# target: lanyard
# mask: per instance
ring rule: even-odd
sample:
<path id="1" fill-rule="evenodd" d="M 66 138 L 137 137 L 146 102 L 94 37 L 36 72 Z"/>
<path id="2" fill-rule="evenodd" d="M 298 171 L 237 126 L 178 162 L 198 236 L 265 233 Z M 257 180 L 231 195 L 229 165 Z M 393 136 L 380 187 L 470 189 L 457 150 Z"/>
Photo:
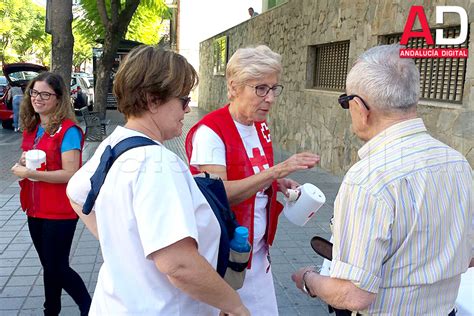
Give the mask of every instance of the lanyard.
<path id="1" fill-rule="evenodd" d="M 44 135 L 45 134 L 45 130 L 40 126 L 39 126 L 35 137 L 33 145 L 33 149 L 36 149 L 38 144 Z M 42 133 L 40 133 L 40 128 L 42 131 Z"/>

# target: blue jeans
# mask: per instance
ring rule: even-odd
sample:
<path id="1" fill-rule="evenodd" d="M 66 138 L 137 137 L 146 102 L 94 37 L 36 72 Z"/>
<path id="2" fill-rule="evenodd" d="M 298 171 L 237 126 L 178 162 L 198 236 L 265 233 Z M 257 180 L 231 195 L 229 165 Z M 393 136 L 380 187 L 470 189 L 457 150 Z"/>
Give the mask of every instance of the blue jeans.
<path id="1" fill-rule="evenodd" d="M 20 105 L 22 101 L 23 97 L 22 95 L 17 95 L 15 96 L 14 96 L 12 101 L 13 117 L 13 127 L 16 129 L 20 128 L 19 127 L 19 119 Z"/>

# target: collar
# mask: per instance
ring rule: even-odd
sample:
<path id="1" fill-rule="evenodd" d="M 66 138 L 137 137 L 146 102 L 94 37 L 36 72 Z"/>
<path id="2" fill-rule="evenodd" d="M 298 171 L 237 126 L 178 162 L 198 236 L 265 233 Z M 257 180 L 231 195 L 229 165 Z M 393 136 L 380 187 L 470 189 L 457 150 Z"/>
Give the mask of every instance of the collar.
<path id="1" fill-rule="evenodd" d="M 377 152 L 384 149 L 386 145 L 396 140 L 419 133 L 428 132 L 421 118 L 416 118 L 414 119 L 409 119 L 393 125 L 384 130 L 367 142 L 364 146 L 359 149 L 358 154 L 361 159 L 365 159 L 364 158 Z"/>

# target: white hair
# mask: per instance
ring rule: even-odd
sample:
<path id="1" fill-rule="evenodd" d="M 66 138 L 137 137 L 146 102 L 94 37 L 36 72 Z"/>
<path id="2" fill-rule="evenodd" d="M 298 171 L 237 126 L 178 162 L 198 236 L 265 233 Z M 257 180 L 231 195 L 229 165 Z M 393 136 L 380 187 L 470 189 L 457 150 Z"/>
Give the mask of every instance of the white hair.
<path id="1" fill-rule="evenodd" d="M 280 54 L 274 52 L 268 47 L 264 45 L 262 45 L 255 47 L 251 47 L 241 48 L 236 51 L 229 60 L 226 69 L 226 75 L 228 91 L 228 97 L 230 98 L 229 90 L 231 81 L 235 82 L 238 84 L 243 84 L 248 81 L 262 78 L 262 77 L 275 74 L 279 77 L 282 71 L 281 60 Z"/>
<path id="2" fill-rule="evenodd" d="M 420 78 L 419 71 L 412 59 L 402 58 L 398 57 L 401 46 L 396 44 L 394 45 L 383 45 L 374 47 L 363 53 L 357 60 L 347 76 L 346 89 L 348 94 L 360 94 L 364 99 L 369 107 L 374 107 L 384 111 L 406 111 L 412 109 L 418 102 L 420 94 Z"/>

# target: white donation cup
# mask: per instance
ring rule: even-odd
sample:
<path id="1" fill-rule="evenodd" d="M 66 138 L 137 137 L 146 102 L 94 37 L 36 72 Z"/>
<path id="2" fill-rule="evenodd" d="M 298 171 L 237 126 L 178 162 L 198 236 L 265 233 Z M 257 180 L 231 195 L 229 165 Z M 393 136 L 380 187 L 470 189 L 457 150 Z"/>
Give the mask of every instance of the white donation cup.
<path id="1" fill-rule="evenodd" d="M 33 170 L 43 171 L 46 170 L 46 155 L 44 151 L 34 149 L 36 150 L 31 150 L 27 151 L 25 156 L 26 164 L 26 168 Z M 32 181 L 36 181 L 38 180 L 30 179 Z"/>
<path id="2" fill-rule="evenodd" d="M 318 188 L 312 184 L 308 183 L 305 183 L 297 189 L 300 193 L 296 200 L 294 194 L 290 192 L 290 197 L 287 201 L 285 206 L 283 212 L 289 221 L 296 225 L 300 226 L 304 226 L 309 220 L 319 209 L 325 202 L 326 200 L 324 193 Z"/>

